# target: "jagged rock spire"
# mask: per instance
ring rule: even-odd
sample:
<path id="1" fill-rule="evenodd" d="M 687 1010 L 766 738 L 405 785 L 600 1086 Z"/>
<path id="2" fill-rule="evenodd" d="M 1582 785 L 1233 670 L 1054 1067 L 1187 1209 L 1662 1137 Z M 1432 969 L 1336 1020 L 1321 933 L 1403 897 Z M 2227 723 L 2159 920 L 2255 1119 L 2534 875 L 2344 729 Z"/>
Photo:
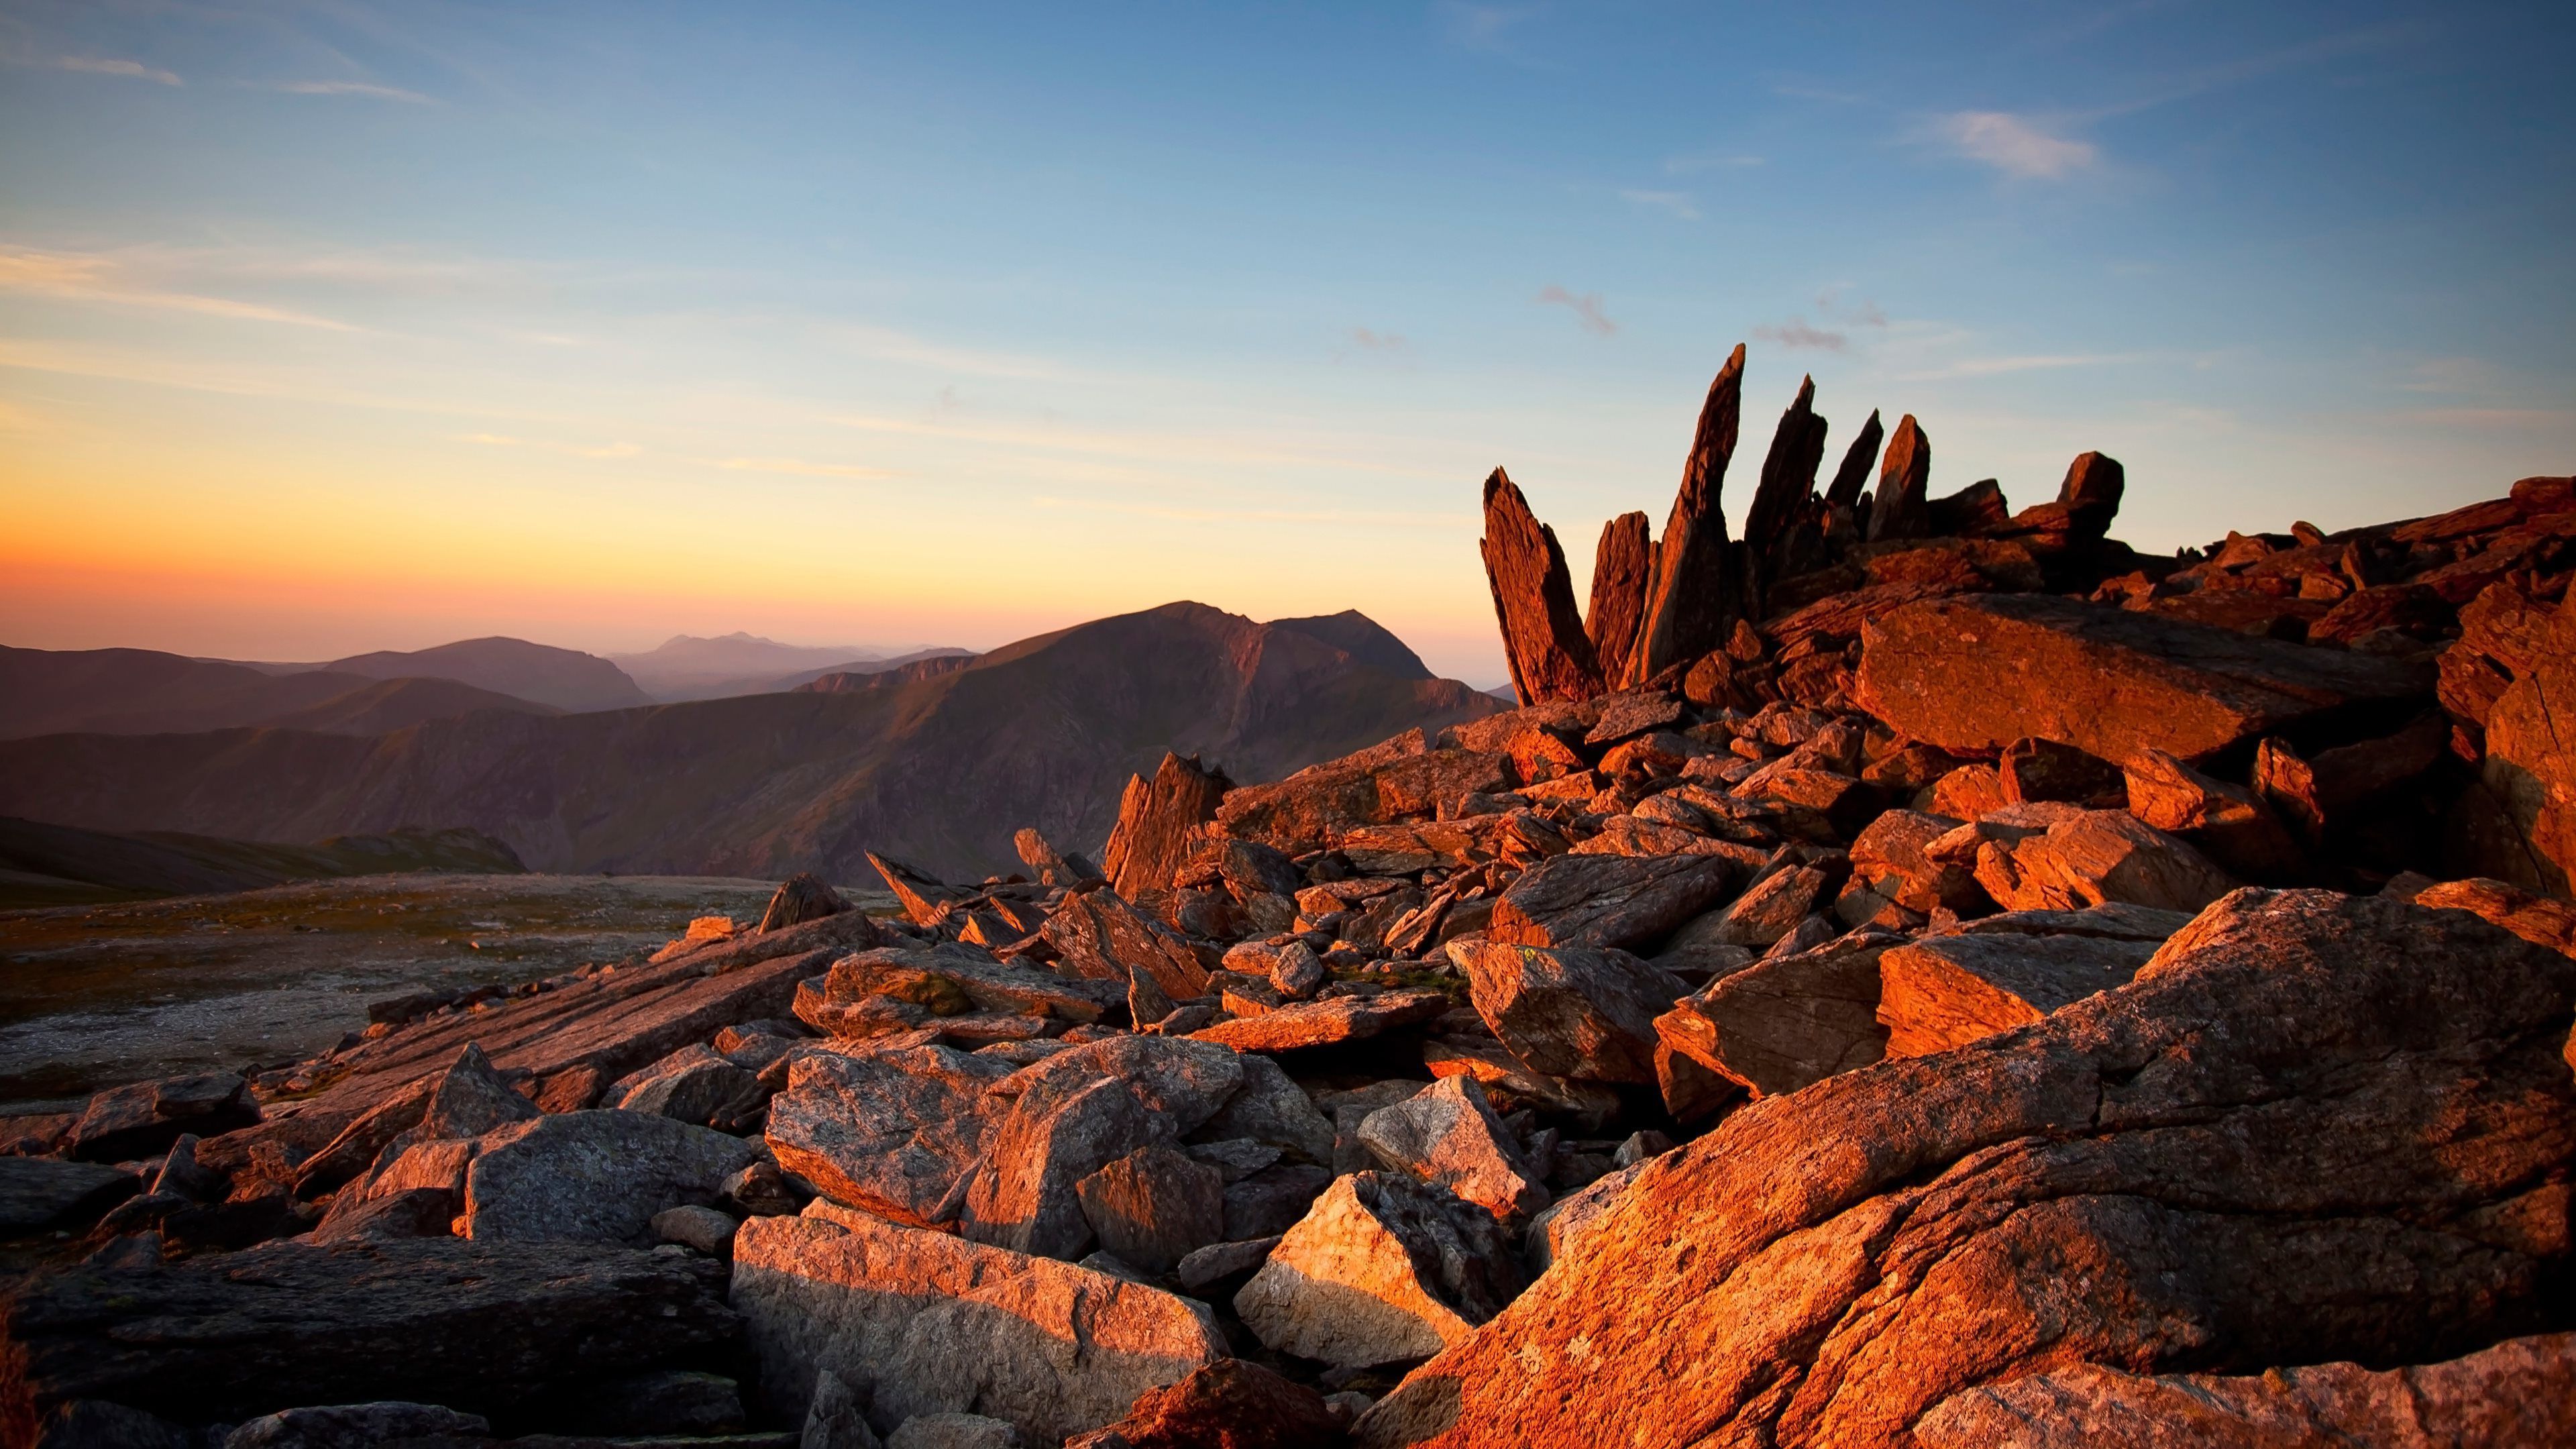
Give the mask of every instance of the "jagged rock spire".
<path id="1" fill-rule="evenodd" d="M 1931 454 L 1927 439 L 1913 415 L 1903 416 L 1886 450 L 1867 534 L 1868 539 L 1925 537 L 1929 531 L 1927 488 Z"/>
<path id="2" fill-rule="evenodd" d="M 1737 444 L 1745 348 L 1739 343 L 1710 387 L 1673 508 L 1657 551 L 1644 622 L 1622 675 L 1623 683 L 1641 683 L 1674 664 L 1687 662 L 1722 645 L 1733 622 L 1741 616 L 1741 569 L 1729 542 L 1720 506 L 1724 472 Z"/>
<path id="3" fill-rule="evenodd" d="M 1480 542 L 1515 688 L 1522 704 L 1589 698 L 1602 692 L 1603 678 L 1591 640 L 1576 609 L 1567 565 L 1553 530 L 1538 522 L 1517 486 L 1498 467 L 1484 486 L 1485 535 Z"/>
<path id="4" fill-rule="evenodd" d="M 1782 534 L 1812 493 L 1826 432 L 1826 420 L 1813 413 L 1814 381 L 1807 375 L 1779 423 L 1745 521 L 1745 542 L 1758 556 L 1769 557 L 1775 550 Z"/>
<path id="5" fill-rule="evenodd" d="M 1872 465 L 1875 461 L 1884 432 L 1879 413 L 1874 410 L 1847 452 L 1825 495 L 1828 509 L 1851 509 L 1858 503 Z"/>
<path id="6" fill-rule="evenodd" d="M 1605 523 L 1596 555 L 1586 626 L 1605 682 L 1622 678 L 1643 619 L 1654 556 L 1648 516 L 1641 511 L 1619 515 Z"/>

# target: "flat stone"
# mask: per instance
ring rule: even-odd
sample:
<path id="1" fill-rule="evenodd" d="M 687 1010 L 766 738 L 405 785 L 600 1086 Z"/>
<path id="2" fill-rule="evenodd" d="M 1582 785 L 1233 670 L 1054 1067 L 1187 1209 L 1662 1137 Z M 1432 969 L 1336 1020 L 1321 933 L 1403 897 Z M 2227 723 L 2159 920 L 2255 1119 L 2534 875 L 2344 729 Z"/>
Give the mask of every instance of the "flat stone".
<path id="1" fill-rule="evenodd" d="M 1500 897 L 1487 929 L 1488 939 L 1530 946 L 1652 949 L 1684 923 L 1713 905 L 1742 879 L 1738 866 L 1723 856 L 1697 854 L 1642 857 L 1567 854 L 1548 858 L 1522 874 Z"/>
<path id="2" fill-rule="evenodd" d="M 222 1449 L 361 1449 L 388 1441 L 445 1436 L 479 1436 L 489 1433 L 491 1423 L 481 1415 L 461 1414 L 443 1406 L 393 1401 L 291 1409 L 261 1416 L 237 1425 L 222 1442 Z"/>
<path id="3" fill-rule="evenodd" d="M 989 1121 L 981 1094 L 1015 1070 L 1007 1061 L 933 1045 L 868 1053 L 813 1053 L 790 1067 L 787 1088 L 771 1102 L 765 1137 L 780 1166 L 840 1201 L 903 1222 L 931 1226 L 954 1214 L 966 1178 L 980 1160 Z"/>
<path id="4" fill-rule="evenodd" d="M 756 1118 L 769 1095 L 756 1076 L 702 1044 L 693 1044 L 611 1085 L 607 1098 L 616 1109 L 666 1117 L 694 1125 L 733 1130 Z"/>
<path id="5" fill-rule="evenodd" d="M 1212 1323 L 1184 1298 L 1079 1267 L 837 1209 L 830 1217 L 762 1218 L 745 1224 L 735 1240 L 733 1302 L 744 1318 L 772 1411 L 793 1423 L 803 1420 L 821 1372 L 833 1374 L 869 1405 L 868 1420 L 882 1433 L 924 1413 L 976 1413 L 1004 1420 L 1048 1443 L 1119 1419 L 1138 1396 L 1228 1355 Z"/>
<path id="6" fill-rule="evenodd" d="M 650 1242 L 653 1215 L 669 1207 L 717 1200 L 727 1180 L 758 1156 L 752 1143 L 666 1118 L 609 1110 L 552 1115 L 505 1128 L 481 1138 L 467 1178 L 464 1211 L 466 1236 L 485 1241 L 583 1241 L 642 1245 Z"/>
<path id="7" fill-rule="evenodd" d="M 1886 1031 L 1876 1017 L 1881 994 L 1880 957 L 1900 937 L 1857 933 L 1816 949 L 1767 961 L 1721 980 L 1677 1004 L 1654 1023 L 1664 1044 L 1761 1096 L 1781 1095 L 1883 1058 Z"/>
<path id="8" fill-rule="evenodd" d="M 163 1152 L 184 1132 L 209 1137 L 260 1121 L 260 1109 L 246 1095 L 247 1081 L 236 1073 L 210 1073 L 121 1086 L 93 1097 L 67 1138 L 67 1155 L 77 1160 L 109 1162 L 141 1158 Z"/>
<path id="9" fill-rule="evenodd" d="M 1449 1007 L 1446 995 L 1433 989 L 1402 989 L 1368 997 L 1338 997 L 1291 1005 L 1256 1016 L 1218 1023 L 1194 1033 L 1192 1039 L 1219 1044 L 1244 1052 L 1283 1052 L 1372 1038 L 1385 1031 L 1429 1021 Z"/>
<path id="10" fill-rule="evenodd" d="M 45 1158 L 0 1156 L 0 1236 L 14 1237 L 57 1228 L 80 1228 L 140 1190 L 142 1184 L 134 1174 L 110 1165 Z"/>
<path id="11" fill-rule="evenodd" d="M 1174 1270 L 1176 1279 L 1195 1294 L 1227 1279 L 1253 1273 L 1282 1239 L 1276 1234 L 1257 1238 L 1208 1244 L 1185 1255 Z"/>
<path id="12" fill-rule="evenodd" d="M 1091 1437 L 1069 1443 L 1066 1449 L 1306 1449 L 1339 1441 L 1343 1427 L 1321 1394 L 1270 1369 L 1239 1359 L 1225 1359 L 1200 1369 L 1176 1385 L 1142 1395 L 1125 1417 Z"/>
<path id="13" fill-rule="evenodd" d="M 1880 956 L 1881 996 L 1876 1017 L 1889 1031 L 1885 1051 L 1893 1058 L 1941 1051 L 2039 1020 L 2075 1000 L 2128 983 L 2161 943 L 2091 936 L 1992 933 L 1935 936 L 1891 948 Z"/>

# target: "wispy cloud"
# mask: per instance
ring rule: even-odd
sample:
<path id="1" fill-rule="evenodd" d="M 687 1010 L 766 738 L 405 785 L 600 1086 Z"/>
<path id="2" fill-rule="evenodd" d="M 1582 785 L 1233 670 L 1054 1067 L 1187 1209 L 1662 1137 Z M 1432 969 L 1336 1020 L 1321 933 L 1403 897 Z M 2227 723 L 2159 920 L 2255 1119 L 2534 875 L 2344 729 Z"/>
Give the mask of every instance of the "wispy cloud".
<path id="1" fill-rule="evenodd" d="M 1344 336 L 1348 345 L 1366 351 L 1384 353 L 1398 353 L 1408 351 L 1410 346 L 1408 340 L 1400 334 L 1379 331 L 1363 326 L 1353 326 Z"/>
<path id="2" fill-rule="evenodd" d="M 62 57 L 54 62 L 55 68 L 69 71 L 143 80 L 162 85 L 176 87 L 184 84 L 181 78 L 171 71 L 150 67 L 131 59 L 84 57 Z"/>
<path id="3" fill-rule="evenodd" d="M 1575 294 L 1561 285 L 1551 284 L 1540 289 L 1534 300 L 1541 305 L 1561 305 L 1572 311 L 1583 328 L 1600 336 L 1614 335 L 1619 325 L 1605 315 L 1601 293 Z"/>
<path id="4" fill-rule="evenodd" d="M 1849 339 L 1845 333 L 1811 327 L 1803 318 L 1794 318 L 1783 324 L 1757 326 L 1753 332 L 1757 338 L 1773 342 L 1788 350 L 1820 350 L 1840 353 L 1847 349 Z"/>
<path id="5" fill-rule="evenodd" d="M 752 471 L 795 475 L 878 479 L 899 476 L 893 470 L 852 464 L 820 463 L 792 457 L 738 457 L 719 461 L 714 466 L 729 471 Z"/>
<path id="6" fill-rule="evenodd" d="M 2407 391 L 2454 394 L 2464 394 L 2493 388 L 2501 381 L 2501 372 L 2495 365 L 2481 358 L 2460 356 L 2426 359 L 2415 363 L 2397 387 Z"/>
<path id="7" fill-rule="evenodd" d="M 2097 164 L 2099 149 L 2091 143 L 2053 134 L 2046 123 L 2033 117 L 1993 111 L 1959 111 L 1935 118 L 1930 128 L 1933 138 L 1961 157 L 1986 164 L 2018 179 L 2057 180 Z"/>
<path id="8" fill-rule="evenodd" d="M 529 440 L 513 436 L 478 432 L 459 435 L 459 440 L 484 446 L 535 449 L 569 456 L 596 459 L 619 459 L 643 455 L 645 449 L 639 445 L 623 441 L 600 445 L 578 445 Z"/>
<path id="9" fill-rule="evenodd" d="M 2563 409 L 2525 408 L 2446 408 L 2413 411 L 2404 415 L 2422 421 L 2449 426 L 2539 428 L 2576 424 L 2576 411 Z"/>
<path id="10" fill-rule="evenodd" d="M 342 331 L 359 330 L 333 319 L 241 300 L 160 289 L 130 275 L 114 255 L 58 253 L 27 250 L 0 250 L 0 291 L 50 297 L 63 300 L 175 310 L 236 319 L 280 323 Z"/>
<path id="11" fill-rule="evenodd" d="M 1661 165 L 1667 174 L 1684 175 L 1712 170 L 1760 167 L 1765 164 L 1765 158 L 1758 155 L 1718 152 L 1667 157 Z"/>
<path id="12" fill-rule="evenodd" d="M 288 82 L 276 85 L 273 89 L 288 94 L 323 96 L 344 96 L 385 100 L 413 104 L 430 104 L 431 98 L 420 93 L 400 88 L 362 82 L 317 80 Z"/>
<path id="13" fill-rule="evenodd" d="M 1544 12 L 1543 5 L 1500 5 L 1464 3 L 1460 0 L 1444 0 L 1435 9 L 1443 32 L 1451 42 L 1467 49 L 1488 53 L 1502 53 L 1511 31 Z"/>
<path id="14" fill-rule="evenodd" d="M 1682 192 L 1627 189 L 1619 192 L 1621 198 L 1633 204 L 1665 211 L 1682 220 L 1696 221 L 1701 218 L 1690 194 Z"/>
<path id="15" fill-rule="evenodd" d="M 868 355 L 966 375 L 1000 379 L 1041 380 L 1063 377 L 1066 370 L 1049 359 L 951 346 L 883 327 L 854 325 L 826 328 L 826 334 Z"/>
<path id="16" fill-rule="evenodd" d="M 2029 371 L 2123 364 L 2143 360 L 2143 354 L 2067 354 L 2007 356 L 1961 359 L 1933 369 L 1902 374 L 1901 381 L 1929 381 L 1990 376 Z"/>
<path id="17" fill-rule="evenodd" d="M 1411 527 L 1453 528 L 1472 520 L 1474 515 L 1448 511 L 1390 511 L 1243 509 L 1193 507 L 1039 495 L 1029 499 L 1032 505 L 1041 509 L 1109 513 L 1185 522 L 1253 522 L 1321 524 L 1371 524 Z"/>

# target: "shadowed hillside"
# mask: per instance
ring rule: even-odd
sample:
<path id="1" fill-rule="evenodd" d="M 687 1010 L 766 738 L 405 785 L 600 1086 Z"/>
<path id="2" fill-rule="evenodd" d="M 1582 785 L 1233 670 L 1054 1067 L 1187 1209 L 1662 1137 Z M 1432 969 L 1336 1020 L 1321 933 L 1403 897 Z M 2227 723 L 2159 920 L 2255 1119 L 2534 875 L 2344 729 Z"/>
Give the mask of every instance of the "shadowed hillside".
<path id="1" fill-rule="evenodd" d="M 423 871 L 454 873 L 519 873 L 525 869 L 505 845 L 469 830 L 405 830 L 389 834 L 339 837 L 308 845 L 284 845 L 175 833 L 121 835 L 0 817 L 0 907 L 48 906 L 252 890 L 292 881 Z"/>
<path id="2" fill-rule="evenodd" d="M 586 653 L 504 637 L 493 637 L 448 644 L 418 651 L 381 651 L 337 660 L 322 667 L 326 670 L 378 679 L 421 677 L 455 681 L 572 711 L 619 709 L 653 702 L 615 663 Z"/>
<path id="3" fill-rule="evenodd" d="M 1495 713 L 1500 704 L 1460 683 L 1360 661 L 1411 662 L 1401 642 L 1358 615 L 1263 625 L 1198 604 L 1178 603 L 1005 646 L 967 668 L 891 689 L 777 694 L 552 718 L 479 713 L 360 739 L 260 728 L 141 739 L 82 734 L 0 744 L 0 812 L 105 830 L 183 830 L 274 841 L 411 827 L 472 827 L 507 841 L 533 869 L 776 875 L 804 868 L 847 879 L 864 871 L 863 850 L 893 853 L 955 877 L 1015 868 L 1010 832 L 1032 822 L 1056 838 L 1094 845 L 1108 834 L 1127 775 L 1152 769 L 1165 749 L 1197 753 L 1242 781 L 1268 780 L 1406 730 Z"/>
<path id="4" fill-rule="evenodd" d="M 335 668 L 280 674 L 264 668 L 137 649 L 54 651 L 0 647 L 0 739 L 69 732 L 153 734 L 264 726 L 359 734 L 376 733 L 484 708 L 550 714 L 553 707 L 447 678 L 376 678 Z"/>

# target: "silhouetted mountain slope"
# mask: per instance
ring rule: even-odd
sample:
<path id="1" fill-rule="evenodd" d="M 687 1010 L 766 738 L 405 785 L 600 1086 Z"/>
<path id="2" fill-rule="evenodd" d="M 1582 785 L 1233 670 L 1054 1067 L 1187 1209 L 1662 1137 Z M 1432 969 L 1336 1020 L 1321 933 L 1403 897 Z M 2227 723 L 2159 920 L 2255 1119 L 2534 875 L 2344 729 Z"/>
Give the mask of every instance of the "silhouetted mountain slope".
<path id="1" fill-rule="evenodd" d="M 450 679 L 407 677 L 368 682 L 306 708 L 255 722 L 267 727 L 355 735 L 377 735 L 428 721 L 486 709 L 547 716 L 563 713 L 557 707 L 476 687 Z"/>
<path id="2" fill-rule="evenodd" d="M 838 692 L 891 689 L 967 668 L 974 663 L 976 656 L 961 653 L 936 655 L 886 667 L 826 673 L 795 685 L 797 692 Z"/>
<path id="3" fill-rule="evenodd" d="M 116 834 L 0 817 L 0 907 L 36 906 L 253 890 L 294 880 L 415 871 L 514 873 L 525 869 L 506 845 L 469 830 L 402 831 L 384 835 L 338 837 L 309 845 L 284 845 L 172 833 Z"/>
<path id="4" fill-rule="evenodd" d="M 1501 704 L 1455 681 L 1397 675 L 1305 632 L 1183 603 L 1090 623 L 995 650 L 969 667 L 889 689 L 783 693 L 551 718 L 483 712 L 362 739 L 280 730 L 238 730 L 149 739 L 67 735 L 0 745 L 0 812 L 105 830 L 179 829 L 278 841 L 413 826 L 470 826 L 506 840 L 534 869 L 695 872 L 772 876 L 803 868 L 846 879 L 865 871 L 862 852 L 876 849 L 961 878 L 1013 867 L 1010 832 L 1029 823 L 1090 849 L 1106 837 L 1127 775 L 1152 769 L 1165 749 L 1199 754 L 1243 782 L 1267 780 L 1420 725 L 1431 728 L 1497 711 Z"/>
<path id="5" fill-rule="evenodd" d="M 862 646 L 795 646 L 740 632 L 713 638 L 679 635 L 648 652 L 609 656 L 658 702 L 674 702 L 789 690 L 831 672 L 866 673 L 934 655 L 966 653 L 951 649 L 905 649 Z"/>
<path id="6" fill-rule="evenodd" d="M 590 654 L 503 637 L 458 642 L 417 651 L 385 651 L 349 657 L 321 666 L 324 670 L 379 679 L 413 676 L 450 680 L 571 711 L 620 709 L 653 703 L 652 699 L 614 663 Z"/>

